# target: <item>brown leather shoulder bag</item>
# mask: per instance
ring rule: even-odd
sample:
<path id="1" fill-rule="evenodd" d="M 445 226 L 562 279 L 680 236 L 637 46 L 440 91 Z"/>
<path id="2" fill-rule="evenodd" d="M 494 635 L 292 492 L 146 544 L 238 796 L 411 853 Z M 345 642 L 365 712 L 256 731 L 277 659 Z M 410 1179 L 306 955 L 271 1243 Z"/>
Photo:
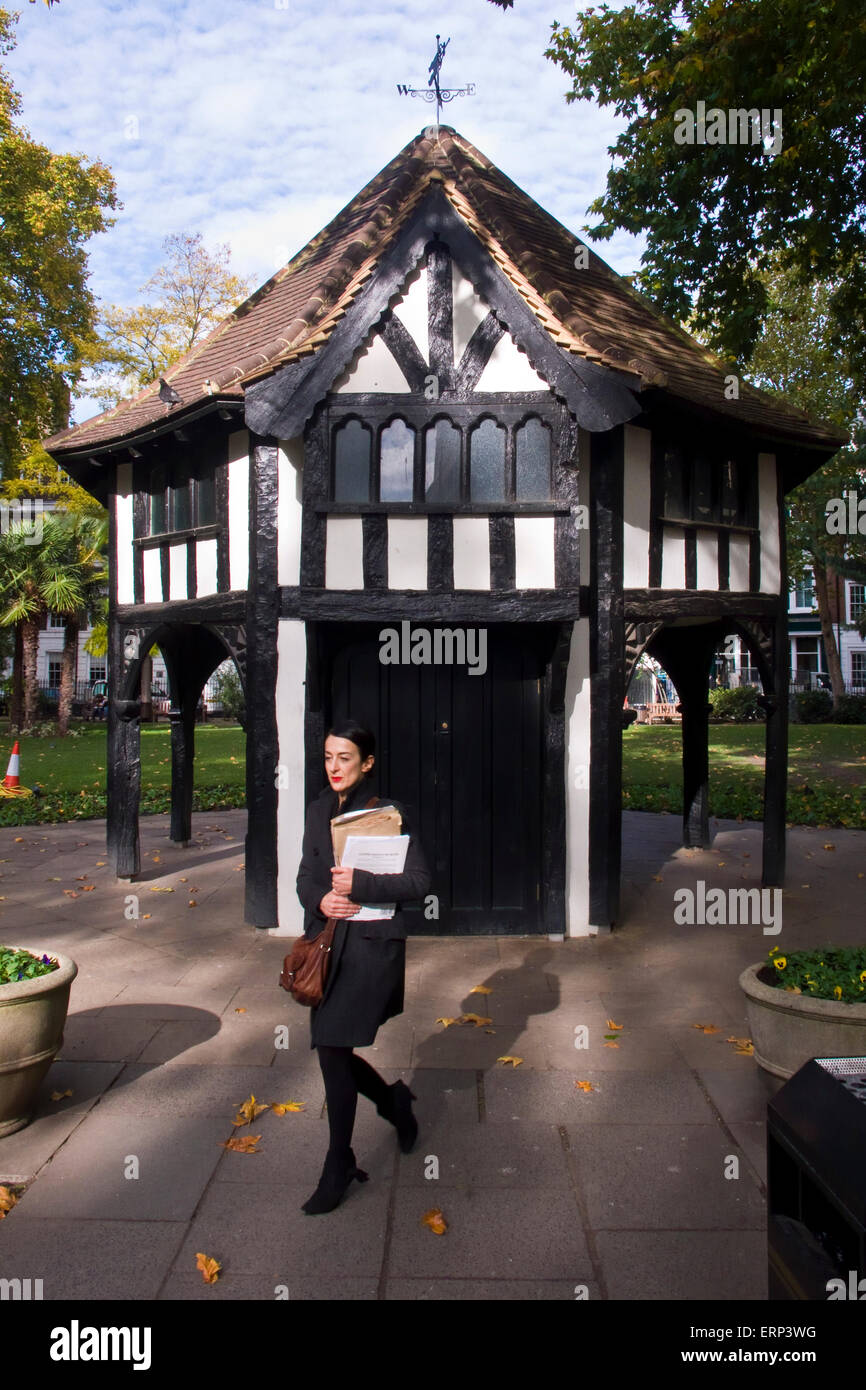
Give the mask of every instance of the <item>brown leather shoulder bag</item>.
<path id="1" fill-rule="evenodd" d="M 313 941 L 302 935 L 285 958 L 279 980 L 280 986 L 288 991 L 300 1005 L 316 1007 L 322 1000 L 327 979 L 329 959 L 338 918 L 328 918 L 324 929 Z M 379 803 L 377 797 L 372 797 L 367 803 L 365 810 Z"/>

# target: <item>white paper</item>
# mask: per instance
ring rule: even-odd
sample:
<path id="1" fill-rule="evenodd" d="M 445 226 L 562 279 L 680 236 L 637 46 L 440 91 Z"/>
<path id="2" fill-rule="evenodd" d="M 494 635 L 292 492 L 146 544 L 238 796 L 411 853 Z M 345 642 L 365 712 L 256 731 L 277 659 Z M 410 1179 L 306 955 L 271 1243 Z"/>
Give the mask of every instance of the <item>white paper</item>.
<path id="1" fill-rule="evenodd" d="M 346 840 L 340 867 L 358 868 L 377 874 L 400 874 L 404 868 L 410 837 L 406 835 L 394 836 L 356 836 L 349 835 Z M 361 911 L 352 916 L 348 921 L 386 920 L 394 917 L 396 903 L 379 903 L 375 904 L 362 904 Z"/>

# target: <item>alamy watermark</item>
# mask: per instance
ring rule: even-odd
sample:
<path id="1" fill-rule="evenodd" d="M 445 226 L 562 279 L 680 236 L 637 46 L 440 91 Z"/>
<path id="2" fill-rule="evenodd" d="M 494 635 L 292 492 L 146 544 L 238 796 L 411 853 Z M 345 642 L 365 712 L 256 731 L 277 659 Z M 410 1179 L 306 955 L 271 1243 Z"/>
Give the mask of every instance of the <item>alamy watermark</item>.
<path id="1" fill-rule="evenodd" d="M 782 149 L 782 113 L 780 108 L 739 108 L 727 110 L 713 107 L 707 110 L 705 101 L 698 100 L 695 109 L 679 108 L 674 113 L 674 139 L 677 144 L 707 144 L 711 145 L 730 144 L 762 144 L 766 155 L 775 157 Z"/>
<path id="2" fill-rule="evenodd" d="M 833 498 L 828 501 L 825 508 L 825 524 L 827 533 L 836 535 L 845 534 L 866 536 L 866 496 L 860 499 L 854 490 L 844 490 L 841 498 Z"/>
<path id="3" fill-rule="evenodd" d="M 704 880 L 697 880 L 695 889 L 681 888 L 674 891 L 674 920 L 677 924 L 726 925 L 763 925 L 763 935 L 777 935 L 782 929 L 782 890 L 778 888 L 727 889 L 715 888 L 708 889 Z"/>
<path id="4" fill-rule="evenodd" d="M 410 620 L 401 620 L 399 633 L 397 628 L 383 628 L 379 634 L 380 647 L 379 658 L 381 664 L 454 665 L 467 665 L 469 675 L 483 675 L 487 668 L 487 628 L 436 628 L 418 628 L 412 633 Z"/>
<path id="5" fill-rule="evenodd" d="M 44 499 L 24 497 L 0 501 L 0 535 L 6 535 L 14 525 L 33 526 L 32 532 L 25 532 L 22 538 L 25 545 L 33 545 L 41 543 L 43 534 L 43 521 Z"/>

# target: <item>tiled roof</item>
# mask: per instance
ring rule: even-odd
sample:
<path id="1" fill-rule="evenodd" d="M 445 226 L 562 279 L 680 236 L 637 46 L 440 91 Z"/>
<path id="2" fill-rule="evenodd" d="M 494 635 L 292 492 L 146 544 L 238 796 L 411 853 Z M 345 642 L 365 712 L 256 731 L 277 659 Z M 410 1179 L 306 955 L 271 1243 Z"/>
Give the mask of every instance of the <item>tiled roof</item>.
<path id="1" fill-rule="evenodd" d="M 44 441 L 53 455 L 106 445 L 201 408 L 211 398 L 242 398 L 245 385 L 319 349 L 433 183 L 437 184 L 521 295 L 555 342 L 572 354 L 640 376 L 642 384 L 770 434 L 780 434 L 803 444 L 838 447 L 844 440 L 834 429 L 813 422 L 796 407 L 741 383 L 739 400 L 725 400 L 725 376 L 732 370 L 649 304 L 587 247 L 586 268 L 575 267 L 576 249 L 583 244 L 451 127 L 440 126 L 413 139 L 311 242 L 165 374 L 181 403 L 168 407 L 158 398 L 158 381 L 111 410 Z"/>

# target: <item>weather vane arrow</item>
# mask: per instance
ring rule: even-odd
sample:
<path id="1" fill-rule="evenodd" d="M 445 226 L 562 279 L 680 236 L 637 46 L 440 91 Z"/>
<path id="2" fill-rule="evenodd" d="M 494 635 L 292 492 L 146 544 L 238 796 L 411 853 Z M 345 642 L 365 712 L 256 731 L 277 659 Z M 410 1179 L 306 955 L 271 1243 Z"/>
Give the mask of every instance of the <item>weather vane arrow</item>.
<path id="1" fill-rule="evenodd" d="M 450 42 L 450 37 L 443 42 L 437 33 L 436 38 L 437 47 L 436 53 L 429 66 L 429 75 L 427 88 L 416 89 L 403 84 L 397 84 L 398 93 L 420 98 L 428 102 L 437 102 L 437 125 L 439 122 L 442 105 L 460 96 L 470 96 L 475 94 L 475 83 L 468 83 L 461 88 L 451 89 L 440 87 L 440 74 L 446 48 Z"/>

